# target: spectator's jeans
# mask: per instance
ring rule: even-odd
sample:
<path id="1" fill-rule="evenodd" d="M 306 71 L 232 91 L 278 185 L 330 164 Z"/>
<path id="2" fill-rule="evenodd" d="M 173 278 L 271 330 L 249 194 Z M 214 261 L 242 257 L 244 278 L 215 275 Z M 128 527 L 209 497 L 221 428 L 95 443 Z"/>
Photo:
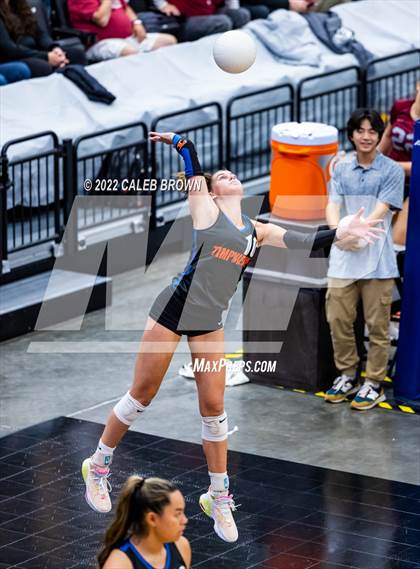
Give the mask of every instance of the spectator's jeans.
<path id="1" fill-rule="evenodd" d="M 241 28 L 250 21 L 250 13 L 246 8 L 232 9 L 227 8 L 223 7 L 218 10 L 216 14 L 222 14 L 227 16 L 231 20 L 233 29 Z"/>
<path id="2" fill-rule="evenodd" d="M 23 61 L 28 65 L 32 77 L 42 77 L 47 76 L 53 73 L 54 69 L 46 60 L 38 58 L 27 58 Z"/>
<path id="3" fill-rule="evenodd" d="M 326 314 L 330 327 L 334 351 L 335 364 L 340 373 L 352 376 L 356 374 L 359 361 L 353 325 L 356 318 L 357 308 L 360 298 L 363 303 L 363 312 L 369 335 L 369 345 L 366 370 L 366 378 L 376 382 L 382 382 L 386 375 L 390 348 L 389 331 L 390 311 L 394 279 L 366 279 L 352 282 L 348 280 L 330 278 L 326 299 Z"/>
<path id="4" fill-rule="evenodd" d="M 19 62 L 12 62 L 8 63 L 0 63 L 0 85 L 4 85 L 18 81 L 31 78 L 31 72 L 29 68 L 25 63 Z"/>
<path id="5" fill-rule="evenodd" d="M 194 41 L 205 36 L 224 32 L 241 27 L 250 21 L 250 16 L 249 11 L 243 8 L 233 10 L 231 9 L 221 8 L 216 14 L 208 16 L 189 16 L 182 25 L 180 36 L 181 41 Z"/>
<path id="6" fill-rule="evenodd" d="M 252 19 L 264 19 L 268 17 L 270 10 L 266 5 L 262 4 L 257 4 L 252 0 L 244 1 L 241 2 L 244 6 L 250 13 Z"/>

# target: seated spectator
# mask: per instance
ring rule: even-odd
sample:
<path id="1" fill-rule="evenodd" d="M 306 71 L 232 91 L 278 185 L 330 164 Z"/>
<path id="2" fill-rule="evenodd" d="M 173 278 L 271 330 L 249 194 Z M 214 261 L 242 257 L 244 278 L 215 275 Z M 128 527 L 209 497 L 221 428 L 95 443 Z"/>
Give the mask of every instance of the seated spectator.
<path id="1" fill-rule="evenodd" d="M 235 29 L 240 28 L 250 21 L 250 14 L 248 10 L 240 7 L 239 0 L 192 0 L 171 0 L 171 3 L 164 0 L 154 0 L 154 4 L 160 11 L 168 16 L 180 16 L 184 18 L 180 35 L 181 41 L 193 41 L 202 37 L 216 33 L 220 33 Z"/>
<path id="2" fill-rule="evenodd" d="M 48 33 L 40 29 L 26 0 L 0 1 L 0 63 L 22 61 L 29 66 L 32 78 L 49 75 L 56 69 L 64 66 L 69 62 L 64 52 L 59 46 L 55 45 Z"/>
<path id="3" fill-rule="evenodd" d="M 153 0 L 130 0 L 130 6 L 132 9 L 142 21 L 147 33 L 169 33 L 175 36 L 178 41 L 182 24 L 182 17 L 178 17 L 160 12 L 156 7 Z"/>
<path id="4" fill-rule="evenodd" d="M 394 242 L 400 245 L 405 245 L 406 239 L 408 218 L 409 200 L 410 180 L 412 164 L 411 153 L 412 155 L 414 127 L 415 121 L 420 119 L 420 80 L 416 85 L 416 94 L 415 98 L 405 99 L 401 99 L 395 102 L 391 110 L 390 121 L 387 126 L 383 137 L 378 148 L 383 153 L 399 163 L 404 170 L 405 175 L 404 198 L 404 202 L 402 210 L 396 214 L 394 219 L 393 234 Z"/>
<path id="5" fill-rule="evenodd" d="M 273 11 L 279 9 L 284 9 L 294 11 L 300 13 L 306 13 L 314 8 L 316 4 L 316 0 L 264 0 L 260 3 L 256 3 L 255 0 L 242 0 L 242 4 L 248 9 L 251 15 L 252 19 L 261 18 L 265 18 Z"/>
<path id="6" fill-rule="evenodd" d="M 159 48 L 175 44 L 177 40 L 174 36 L 167 34 L 153 33 L 147 34 L 142 22 L 130 7 L 125 0 L 68 0 L 68 8 L 72 26 L 83 31 L 95 33 L 98 41 L 87 52 L 88 59 L 96 61 L 111 59 L 118 57 L 153 51 Z"/>
<path id="7" fill-rule="evenodd" d="M 6 63 L 0 64 L 0 86 L 2 86 L 15 82 L 31 78 L 31 73 L 30 69 L 26 63 L 20 62 L 13 62 L 11 63 Z"/>

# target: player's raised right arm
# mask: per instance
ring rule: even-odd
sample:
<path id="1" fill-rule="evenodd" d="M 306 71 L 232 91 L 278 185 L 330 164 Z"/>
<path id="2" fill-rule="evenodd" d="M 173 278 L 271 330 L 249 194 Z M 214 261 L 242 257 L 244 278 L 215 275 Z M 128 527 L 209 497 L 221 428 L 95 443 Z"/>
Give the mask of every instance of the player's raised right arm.
<path id="1" fill-rule="evenodd" d="M 197 227 L 206 226 L 214 222 L 218 213 L 218 208 L 214 203 L 209 193 L 206 181 L 193 142 L 179 135 L 172 132 L 162 133 L 154 132 L 150 132 L 149 136 L 152 141 L 173 145 L 184 161 L 185 173 L 189 204 L 194 226 Z"/>

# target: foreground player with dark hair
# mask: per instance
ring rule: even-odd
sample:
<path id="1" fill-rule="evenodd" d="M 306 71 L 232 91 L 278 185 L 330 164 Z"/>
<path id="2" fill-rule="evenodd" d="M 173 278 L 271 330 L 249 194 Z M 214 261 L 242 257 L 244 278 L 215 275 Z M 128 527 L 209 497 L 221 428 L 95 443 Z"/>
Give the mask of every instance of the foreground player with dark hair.
<path id="1" fill-rule="evenodd" d="M 265 224 L 252 220 L 241 212 L 242 184 L 231 171 L 220 170 L 205 178 L 192 142 L 174 133 L 153 133 L 149 134 L 152 141 L 173 144 L 184 160 L 186 177 L 191 189 L 188 198 L 193 224 L 193 248 L 186 268 L 159 294 L 152 307 L 137 357 L 133 383 L 129 391 L 116 405 L 110 415 L 96 451 L 83 465 L 83 475 L 86 482 L 86 498 L 89 505 L 98 512 L 107 512 L 111 509 L 108 478 L 110 465 L 114 450 L 131 425 L 146 409 L 158 391 L 182 334 L 187 335 L 193 362 L 198 358 L 205 358 L 213 371 L 196 372 L 196 379 L 200 413 L 202 417 L 202 441 L 210 478 L 210 489 L 200 497 L 200 505 L 204 512 L 213 519 L 215 532 L 223 540 L 234 543 L 239 535 L 231 512 L 236 508 L 229 492 L 229 479 L 227 473 L 227 448 L 228 422 L 224 407 L 225 369 L 221 363 L 224 359 L 224 338 L 222 315 L 234 293 L 246 267 L 258 247 L 264 245 L 293 248 L 320 248 L 332 243 L 335 238 L 362 237 L 374 240 L 382 230 L 374 228 L 378 220 L 365 221 L 361 219 L 361 209 L 348 227 L 307 234 L 285 230 L 273 224 Z"/>
<path id="2" fill-rule="evenodd" d="M 99 569 L 152 569 L 156 567 L 165 567 L 165 569 L 189 569 L 191 561 L 191 549 L 188 541 L 183 535 L 187 521 L 185 514 L 185 502 L 180 490 L 169 481 L 157 478 L 144 478 L 133 474 L 125 483 L 119 496 L 114 520 L 106 532 L 103 546 L 98 556 Z"/>

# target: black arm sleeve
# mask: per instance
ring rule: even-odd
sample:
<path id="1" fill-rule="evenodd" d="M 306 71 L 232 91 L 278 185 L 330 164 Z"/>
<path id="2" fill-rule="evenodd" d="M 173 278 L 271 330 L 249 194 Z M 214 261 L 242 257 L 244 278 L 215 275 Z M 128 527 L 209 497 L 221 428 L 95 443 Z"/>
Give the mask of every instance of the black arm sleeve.
<path id="1" fill-rule="evenodd" d="M 336 236 L 336 229 L 331 230 L 319 230 L 314 233 L 304 233 L 291 230 L 287 230 L 283 238 L 284 242 L 288 249 L 307 249 L 311 248 L 313 250 L 321 249 L 332 245 Z"/>
<path id="2" fill-rule="evenodd" d="M 172 143 L 176 150 L 182 157 L 184 161 L 185 170 L 185 174 L 186 178 L 203 175 L 203 170 L 200 164 L 194 145 L 190 140 L 182 138 L 179 134 L 175 134 Z"/>
<path id="3" fill-rule="evenodd" d="M 19 45 L 12 40 L 2 19 L 0 19 L 0 62 L 8 62 L 25 59 L 30 57 L 43 59 L 48 61 L 48 52 L 29 48 L 22 45 Z"/>

